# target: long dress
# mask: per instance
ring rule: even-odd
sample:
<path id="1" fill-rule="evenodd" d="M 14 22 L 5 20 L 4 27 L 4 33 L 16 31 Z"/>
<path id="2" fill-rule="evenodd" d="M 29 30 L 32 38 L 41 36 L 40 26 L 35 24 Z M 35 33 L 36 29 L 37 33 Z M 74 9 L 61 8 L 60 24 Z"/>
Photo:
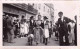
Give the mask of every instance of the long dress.
<path id="1" fill-rule="evenodd" d="M 24 23 L 24 34 L 28 34 L 28 24 L 26 23 Z"/>
<path id="2" fill-rule="evenodd" d="M 71 27 L 71 31 L 69 35 L 69 43 L 72 43 L 74 40 L 74 25 L 76 24 L 73 23 L 69 23 L 70 27 Z"/>
<path id="3" fill-rule="evenodd" d="M 24 34 L 24 24 L 20 24 L 20 33 L 23 34 Z"/>
<path id="4" fill-rule="evenodd" d="M 44 24 L 44 41 L 45 45 L 47 45 L 49 36 L 49 28 L 48 30 L 49 26 L 47 22 Z"/>
<path id="5" fill-rule="evenodd" d="M 34 37 L 35 35 L 35 39 L 36 43 L 40 43 L 40 36 L 41 28 L 40 24 L 41 26 L 41 21 L 38 20 L 36 23 L 37 26 L 36 27 L 34 31 L 35 33 Z"/>
<path id="6" fill-rule="evenodd" d="M 39 28 L 35 28 L 34 32 L 35 31 L 34 37 L 35 35 L 35 41 L 36 43 L 40 43 L 40 31 L 39 33 L 40 29 Z"/>

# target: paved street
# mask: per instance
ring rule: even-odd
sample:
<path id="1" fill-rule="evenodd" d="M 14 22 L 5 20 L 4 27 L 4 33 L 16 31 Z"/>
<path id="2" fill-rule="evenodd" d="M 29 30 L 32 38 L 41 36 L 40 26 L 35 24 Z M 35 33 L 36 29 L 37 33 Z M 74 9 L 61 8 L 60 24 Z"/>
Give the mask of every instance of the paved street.
<path id="1" fill-rule="evenodd" d="M 4 46 L 28 46 L 27 39 L 27 37 L 23 37 L 25 38 L 15 38 L 14 41 L 16 43 L 10 43 L 4 42 Z M 48 41 L 48 45 L 47 46 L 58 46 L 60 44 L 58 43 L 60 42 L 56 41 L 55 40 L 54 34 L 51 39 Z M 41 43 L 37 45 L 38 46 L 45 46 L 45 44 Z M 33 46 L 36 46 L 36 45 L 34 41 L 33 44 Z"/>
<path id="2" fill-rule="evenodd" d="M 27 41 L 28 41 L 27 37 L 22 37 L 24 38 L 15 38 L 14 41 L 16 43 L 13 43 L 3 42 L 4 46 L 29 46 Z M 48 42 L 48 45 L 42 44 L 44 43 L 39 43 L 37 46 L 59 46 L 59 41 L 55 41 L 56 37 L 55 39 L 54 33 L 51 38 Z M 36 46 L 36 43 L 34 42 L 33 41 L 33 46 Z M 73 44 L 69 45 L 72 46 L 76 46 Z"/>

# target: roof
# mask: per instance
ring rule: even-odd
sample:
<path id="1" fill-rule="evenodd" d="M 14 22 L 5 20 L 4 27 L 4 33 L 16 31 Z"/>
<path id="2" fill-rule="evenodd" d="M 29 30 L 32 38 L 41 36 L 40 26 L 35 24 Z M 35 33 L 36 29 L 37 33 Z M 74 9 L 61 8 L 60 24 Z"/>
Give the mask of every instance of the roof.
<path id="1" fill-rule="evenodd" d="M 53 9 L 54 11 L 53 4 L 49 3 L 45 3 L 46 7 L 47 5 L 48 7 Z"/>

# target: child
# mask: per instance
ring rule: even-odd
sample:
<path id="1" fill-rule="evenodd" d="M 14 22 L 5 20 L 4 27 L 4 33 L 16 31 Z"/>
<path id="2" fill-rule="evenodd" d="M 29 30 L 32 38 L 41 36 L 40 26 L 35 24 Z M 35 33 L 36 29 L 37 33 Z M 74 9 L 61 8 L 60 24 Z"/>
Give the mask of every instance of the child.
<path id="1" fill-rule="evenodd" d="M 32 45 L 34 36 L 33 34 L 29 34 L 28 37 L 28 44 L 31 45 Z"/>

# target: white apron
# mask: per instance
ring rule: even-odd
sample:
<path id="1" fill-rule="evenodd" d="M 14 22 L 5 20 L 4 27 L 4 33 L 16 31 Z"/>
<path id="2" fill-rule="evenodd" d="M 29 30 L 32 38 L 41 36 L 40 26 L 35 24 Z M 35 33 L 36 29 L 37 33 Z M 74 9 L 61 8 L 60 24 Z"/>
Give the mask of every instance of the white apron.
<path id="1" fill-rule="evenodd" d="M 49 36 L 49 30 L 47 29 L 46 28 L 44 34 L 45 38 L 48 38 Z"/>

